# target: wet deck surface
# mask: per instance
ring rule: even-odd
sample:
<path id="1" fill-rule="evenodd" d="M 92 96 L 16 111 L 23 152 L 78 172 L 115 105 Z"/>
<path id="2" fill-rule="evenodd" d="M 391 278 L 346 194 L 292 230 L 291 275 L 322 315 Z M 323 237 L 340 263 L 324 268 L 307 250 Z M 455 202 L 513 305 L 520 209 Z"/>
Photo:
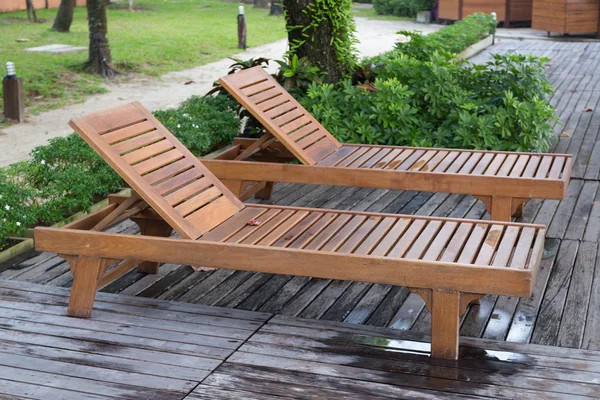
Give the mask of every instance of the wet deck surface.
<path id="1" fill-rule="evenodd" d="M 351 379 L 363 379 L 372 383 L 372 392 L 382 397 L 402 397 L 395 374 L 409 373 L 412 388 L 427 386 L 443 397 L 446 390 L 458 390 L 446 380 L 469 382 L 465 387 L 474 388 L 474 380 L 459 367 L 437 370 L 425 359 L 413 362 L 385 348 L 373 353 L 358 355 L 343 347 L 328 347 L 328 356 L 320 359 L 322 340 L 310 336 L 320 331 L 373 332 L 387 339 L 426 341 L 430 325 L 430 315 L 421 299 L 403 287 L 226 270 L 195 272 L 188 266 L 165 264 L 155 276 L 132 271 L 100 291 L 204 305 L 224 307 L 236 312 L 246 310 L 278 315 L 264 329 L 245 345 L 206 381 L 212 383 L 189 398 L 215 398 L 226 395 L 227 388 L 252 391 L 261 389 L 250 384 L 259 375 L 268 382 L 270 396 L 307 397 L 311 393 L 308 386 L 361 398 L 359 388 Z M 495 53 L 522 52 L 550 57 L 549 77 L 557 90 L 552 100 L 564 125 L 556 125 L 557 142 L 552 151 L 573 153 L 575 164 L 567 195 L 563 200 L 532 200 L 525 206 L 524 221 L 548 225 L 546 249 L 532 299 L 486 296 L 479 305 L 471 306 L 461 323 L 462 342 L 526 355 L 531 358 L 533 349 L 544 349 L 544 357 L 587 353 L 570 349 L 600 350 L 600 201 L 599 181 L 600 177 L 600 71 L 597 67 L 600 57 L 600 43 L 528 41 L 524 42 L 501 42 L 492 48 Z M 484 219 L 488 218 L 482 203 L 467 195 L 288 184 L 277 184 L 270 204 Z M 30 252 L 19 260 L 0 266 L 0 278 L 11 282 L 24 281 L 69 289 L 72 279 L 68 265 L 54 254 Z M 251 344 L 276 324 L 285 325 L 290 317 L 309 318 L 306 334 L 293 333 L 304 338 L 299 350 L 287 358 L 272 347 L 264 357 L 243 356 L 289 341 L 287 336 L 268 337 L 281 342 L 273 344 Z M 557 386 L 572 387 L 559 379 L 554 385 L 546 381 L 554 372 L 536 364 L 534 369 L 523 368 L 518 370 L 518 384 L 537 385 L 535 390 L 553 390 Z M 477 374 L 481 390 L 461 393 L 503 398 L 505 392 L 495 392 L 495 385 L 513 385 L 510 373 L 495 371 L 491 374 Z M 570 381 L 579 382 L 578 373 L 590 378 L 584 386 L 574 385 L 582 396 L 596 390 L 600 379 L 585 372 L 589 367 L 600 373 L 599 359 L 593 362 L 573 363 Z M 125 222 L 111 230 L 134 234 L 138 230 L 134 224 Z M 256 364 L 251 368 L 233 361 L 244 357 Z M 527 343 L 556 346 L 566 349 L 525 346 L 518 343 Z M 543 372 L 550 375 L 520 375 L 522 370 Z M 240 397 L 266 399 L 271 398 L 263 393 Z M 433 369 L 444 376 L 434 378 L 428 375 Z M 564 368 L 560 359 L 551 368 Z M 483 53 L 475 61 L 484 61 L 488 55 Z M 474 374 L 480 368 L 463 367 Z M 467 338 L 480 338 L 503 342 L 490 342 Z M 54 311 L 64 312 L 64 302 Z M 295 357 L 303 361 L 285 364 Z M 340 328 L 338 322 L 353 323 Z"/>
<path id="2" fill-rule="evenodd" d="M 263 400 L 289 398 L 349 399 L 484 398 L 585 399 L 600 397 L 600 352 L 463 338 L 460 349 L 461 358 L 458 362 L 428 358 L 429 338 L 422 333 L 316 320 L 111 294 L 99 294 L 91 321 L 66 317 L 67 289 L 16 281 L 0 281 L 0 399 L 118 399 L 171 400 L 228 399 Z"/>

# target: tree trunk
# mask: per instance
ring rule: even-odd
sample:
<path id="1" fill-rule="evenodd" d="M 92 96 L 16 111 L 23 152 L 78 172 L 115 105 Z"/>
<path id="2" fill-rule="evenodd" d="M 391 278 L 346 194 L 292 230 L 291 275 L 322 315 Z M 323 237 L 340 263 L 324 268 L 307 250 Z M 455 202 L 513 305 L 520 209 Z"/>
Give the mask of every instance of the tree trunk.
<path id="1" fill-rule="evenodd" d="M 33 22 L 39 22 L 37 16 L 36 10 L 33 3 L 33 0 L 26 0 L 27 13 L 28 21 L 31 21 L 31 17 L 30 13 L 32 14 L 33 18 Z"/>
<path id="2" fill-rule="evenodd" d="M 298 58 L 307 57 L 312 64 L 318 66 L 326 75 L 325 80 L 330 83 L 338 82 L 344 74 L 344 67 L 339 61 L 337 52 L 335 47 L 331 45 L 334 37 L 333 27 L 330 20 L 324 19 L 315 27 L 304 31 L 303 28 L 311 25 L 312 21 L 311 14 L 309 6 L 316 7 L 323 7 L 318 0 L 283 0 L 283 5 L 286 12 L 286 23 L 288 31 L 288 40 L 291 45 L 291 54 L 296 54 Z M 297 46 L 292 44 L 304 41 L 301 45 Z"/>
<path id="3" fill-rule="evenodd" d="M 91 73 L 107 75 L 106 68 L 111 65 L 112 61 L 108 40 L 106 36 L 107 32 L 107 17 L 105 0 L 88 0 L 87 3 L 89 30 L 89 58 L 86 64 Z"/>
<path id="4" fill-rule="evenodd" d="M 69 32 L 70 28 L 73 18 L 73 14 L 76 0 L 61 0 L 54 23 L 52 29 L 61 32 Z"/>

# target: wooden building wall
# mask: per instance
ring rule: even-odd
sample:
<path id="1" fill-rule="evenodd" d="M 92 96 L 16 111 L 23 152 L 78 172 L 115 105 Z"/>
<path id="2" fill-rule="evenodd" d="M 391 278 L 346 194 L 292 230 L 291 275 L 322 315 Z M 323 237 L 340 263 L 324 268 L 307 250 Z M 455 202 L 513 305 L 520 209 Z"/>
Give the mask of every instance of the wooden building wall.
<path id="1" fill-rule="evenodd" d="M 554 33 L 566 34 L 589 33 L 598 32 L 600 15 L 600 0 L 534 0 L 533 7 L 532 28 L 542 30 Z"/>
<path id="2" fill-rule="evenodd" d="M 506 0 L 461 0 L 439 0 L 439 19 L 446 20 L 458 20 L 466 17 L 471 14 L 478 12 L 487 13 L 496 12 L 498 21 L 504 22 L 506 18 Z M 510 22 L 520 22 L 531 21 L 532 17 L 532 0 L 509 0 L 510 17 L 509 18 Z M 462 2 L 462 12 L 461 14 L 460 5 Z"/>
<path id="3" fill-rule="evenodd" d="M 0 12 L 21 11 L 26 9 L 26 0 L 0 0 Z M 37 9 L 41 9 L 48 8 L 53 9 L 58 8 L 61 0 L 33 0 L 34 6 Z M 77 6 L 86 6 L 86 0 L 77 0 L 76 3 Z"/>

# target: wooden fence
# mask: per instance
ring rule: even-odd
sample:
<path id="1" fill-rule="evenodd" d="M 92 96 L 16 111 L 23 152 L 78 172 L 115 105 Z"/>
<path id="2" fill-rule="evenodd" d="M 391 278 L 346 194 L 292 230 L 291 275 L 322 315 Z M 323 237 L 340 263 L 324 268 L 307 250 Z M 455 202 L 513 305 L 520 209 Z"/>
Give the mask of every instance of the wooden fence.
<path id="1" fill-rule="evenodd" d="M 26 0 L 0 0 L 0 12 L 21 11 L 26 9 Z M 60 0 L 33 0 L 34 6 L 37 9 L 41 9 L 48 8 L 53 9 L 58 7 L 60 3 Z M 76 6 L 86 6 L 86 0 L 76 0 Z"/>

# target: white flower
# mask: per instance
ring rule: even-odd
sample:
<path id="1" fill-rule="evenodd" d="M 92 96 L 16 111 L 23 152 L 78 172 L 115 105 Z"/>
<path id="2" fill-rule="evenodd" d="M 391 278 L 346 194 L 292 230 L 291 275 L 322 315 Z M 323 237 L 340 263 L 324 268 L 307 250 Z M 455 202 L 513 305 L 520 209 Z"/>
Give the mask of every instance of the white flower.
<path id="1" fill-rule="evenodd" d="M 9 211 L 7 210 L 10 210 L 11 207 L 9 205 L 5 205 L 4 209 L 5 207 L 5 210 Z"/>
<path id="2" fill-rule="evenodd" d="M 21 223 L 17 221 L 16 224 L 17 226 L 21 226 Z"/>
<path id="3" fill-rule="evenodd" d="M 46 163 L 45 160 L 42 159 L 40 163 L 43 165 L 47 164 Z"/>
<path id="4" fill-rule="evenodd" d="M 180 128 L 182 126 L 179 124 L 177 124 L 177 128 Z"/>

